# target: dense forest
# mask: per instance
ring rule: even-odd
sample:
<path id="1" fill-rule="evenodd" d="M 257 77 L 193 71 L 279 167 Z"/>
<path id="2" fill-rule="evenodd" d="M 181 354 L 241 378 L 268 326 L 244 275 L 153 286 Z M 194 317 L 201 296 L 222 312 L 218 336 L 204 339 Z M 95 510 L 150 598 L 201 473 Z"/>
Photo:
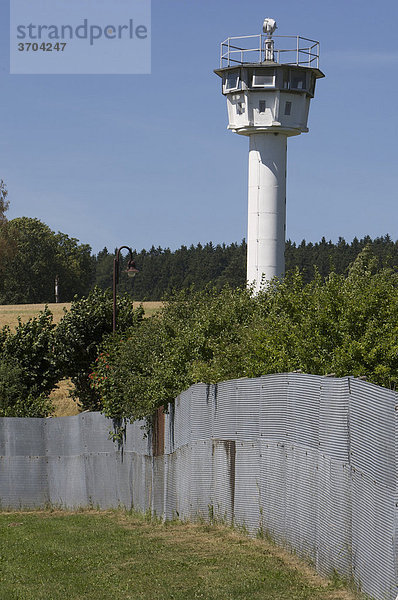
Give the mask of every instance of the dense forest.
<path id="1" fill-rule="evenodd" d="M 50 303 L 55 301 L 55 278 L 59 281 L 59 302 L 69 302 L 75 297 L 85 297 L 97 285 L 102 291 L 112 287 L 114 250 L 105 248 L 96 255 L 92 253 L 90 246 L 61 232 L 55 232 L 38 219 L 22 217 L 8 221 L 5 214 L 8 208 L 7 189 L 4 182 L 0 179 L 0 304 L 39 303 Z M 232 289 L 245 285 L 246 262 L 246 244 L 244 240 L 240 243 L 216 245 L 212 243 L 183 246 L 173 252 L 170 248 L 153 247 L 149 250 L 134 251 L 134 257 L 140 273 L 132 280 L 125 275 L 128 256 L 122 257 L 119 293 L 126 292 L 138 301 L 159 300 L 171 292 L 191 288 L 200 291 L 210 284 L 220 291 L 227 283 Z M 287 273 L 299 268 L 305 283 L 311 282 L 317 271 L 324 279 L 332 270 L 337 274 L 347 274 L 348 267 L 365 247 L 369 247 L 376 258 L 378 268 L 389 267 L 395 269 L 398 265 L 398 241 L 394 242 L 388 235 L 373 239 L 368 236 L 348 242 L 341 238 L 335 243 L 324 239 L 315 243 L 303 241 L 299 244 L 287 240 L 285 253 Z"/>
<path id="2" fill-rule="evenodd" d="M 92 255 L 90 246 L 59 232 L 54 234 L 47 225 L 38 220 L 22 217 L 8 222 L 7 238 L 2 264 L 0 259 L 0 304 L 55 302 L 54 282 L 57 275 L 59 282 L 59 302 L 69 302 L 75 297 L 84 297 L 96 286 L 104 290 L 112 287 L 114 254 L 105 248 L 96 255 Z M 210 284 L 221 290 L 226 284 L 233 288 L 244 286 L 246 269 L 246 244 L 244 240 L 240 243 L 216 245 L 211 243 L 183 246 L 175 251 L 153 247 L 149 250 L 133 251 L 136 264 L 140 272 L 132 281 L 126 274 L 128 251 L 121 259 L 118 293 L 129 293 L 136 301 L 159 300 L 173 291 L 191 288 L 200 291 Z M 398 244 L 387 235 L 373 239 L 367 236 L 359 240 L 355 237 L 351 244 L 340 238 L 336 244 L 324 239 L 316 243 L 302 241 L 299 245 L 288 240 L 286 244 L 286 273 L 299 268 L 305 283 L 312 281 L 316 271 L 324 278 L 332 271 L 338 274 L 346 274 L 349 266 L 365 247 L 370 247 L 380 267 L 398 268 Z"/>
<path id="3" fill-rule="evenodd" d="M 141 270 L 139 274 L 132 282 L 126 277 L 121 277 L 119 290 L 129 292 L 138 300 L 158 300 L 171 291 L 185 289 L 192 286 L 197 290 L 204 289 L 208 283 L 213 283 L 219 290 L 227 283 L 233 288 L 245 285 L 246 261 L 246 244 L 244 240 L 239 244 L 235 243 L 228 245 L 214 245 L 210 242 L 205 245 L 183 246 L 175 251 L 153 247 L 148 251 L 134 252 L 137 267 Z M 286 272 L 293 271 L 297 268 L 302 272 L 305 284 L 312 281 L 317 270 L 324 279 L 332 270 L 338 274 L 346 274 L 349 266 L 366 246 L 370 247 L 378 263 L 378 268 L 389 267 L 394 268 L 398 267 L 398 242 L 394 242 L 389 235 L 373 239 L 367 236 L 359 240 L 355 238 L 350 244 L 340 237 L 336 244 L 323 238 L 320 242 L 314 243 L 303 241 L 299 245 L 288 240 L 286 244 L 285 256 L 286 260 Z M 113 256 L 106 248 L 95 257 L 95 284 L 104 289 L 112 285 L 112 272 Z"/>

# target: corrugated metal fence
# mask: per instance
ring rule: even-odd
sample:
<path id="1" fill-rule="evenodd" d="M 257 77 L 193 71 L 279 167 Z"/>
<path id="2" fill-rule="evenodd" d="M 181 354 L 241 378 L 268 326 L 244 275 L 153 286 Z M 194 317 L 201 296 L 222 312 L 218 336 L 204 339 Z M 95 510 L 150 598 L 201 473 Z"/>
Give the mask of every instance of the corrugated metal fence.
<path id="1" fill-rule="evenodd" d="M 0 500 L 2 507 L 27 507 L 51 504 L 67 507 L 88 506 L 132 506 L 143 511 L 151 510 L 167 518 L 212 517 L 246 526 L 250 532 L 263 531 L 312 561 L 320 573 L 329 574 L 334 570 L 346 577 L 353 577 L 365 592 L 379 600 L 394 600 L 398 592 L 397 545 L 397 393 L 351 378 L 336 379 L 300 374 L 277 374 L 259 378 L 229 381 L 213 386 L 197 384 L 179 396 L 167 415 L 159 412 L 154 426 L 146 437 L 143 421 L 127 425 L 125 439 L 121 445 L 108 439 L 113 423 L 96 412 L 60 419 L 0 419 Z"/>

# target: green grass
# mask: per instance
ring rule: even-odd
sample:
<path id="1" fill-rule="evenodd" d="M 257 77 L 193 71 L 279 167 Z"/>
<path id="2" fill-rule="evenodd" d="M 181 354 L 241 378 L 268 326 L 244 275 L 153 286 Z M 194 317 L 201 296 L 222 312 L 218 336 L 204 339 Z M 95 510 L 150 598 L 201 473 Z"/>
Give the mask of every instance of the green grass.
<path id="1" fill-rule="evenodd" d="M 0 600 L 120 600 L 333 600 L 351 600 L 355 597 L 339 585 L 322 579 L 301 562 L 264 540 L 252 540 L 229 529 L 215 526 L 185 524 L 178 522 L 163 525 L 122 511 L 91 511 L 79 512 L 44 511 L 40 512 L 26 512 L 0 513 Z"/>

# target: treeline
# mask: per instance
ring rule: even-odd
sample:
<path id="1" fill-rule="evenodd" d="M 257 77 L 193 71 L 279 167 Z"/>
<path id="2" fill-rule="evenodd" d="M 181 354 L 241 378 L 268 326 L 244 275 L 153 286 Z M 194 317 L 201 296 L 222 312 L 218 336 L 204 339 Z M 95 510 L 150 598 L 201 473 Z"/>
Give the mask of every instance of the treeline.
<path id="1" fill-rule="evenodd" d="M 69 302 L 75 297 L 86 297 L 96 285 L 103 290 L 112 288 L 114 250 L 105 248 L 96 255 L 92 253 L 91 247 L 61 232 L 56 233 L 38 219 L 23 217 L 7 221 L 5 214 L 8 208 L 7 191 L 4 182 L 0 180 L 0 304 L 45 303 L 55 302 L 55 280 L 58 280 L 59 302 Z M 129 256 L 122 257 L 119 293 L 126 292 L 137 300 L 159 300 L 172 291 L 187 289 L 204 290 L 209 283 L 219 291 L 227 284 L 232 288 L 244 286 L 246 274 L 246 244 L 244 240 L 240 243 L 216 245 L 212 243 L 183 246 L 173 252 L 169 248 L 153 247 L 149 250 L 134 251 L 134 258 L 141 273 L 131 281 L 124 272 Z M 317 271 L 324 279 L 331 272 L 344 275 L 348 273 L 348 267 L 365 247 L 369 247 L 376 258 L 378 268 L 396 268 L 398 264 L 398 243 L 386 235 L 373 239 L 368 236 L 348 242 L 340 237 L 336 244 L 323 238 L 320 242 L 314 243 L 303 241 L 299 244 L 287 240 L 285 255 L 287 273 L 299 269 L 306 283 L 312 281 Z"/>
<path id="2" fill-rule="evenodd" d="M 210 283 L 219 290 L 227 284 L 234 288 L 244 285 L 246 268 L 246 245 L 244 241 L 240 244 L 220 245 L 207 244 L 187 247 L 183 246 L 173 252 L 168 248 L 164 249 L 152 247 L 149 251 L 143 250 L 134 253 L 135 262 L 140 271 L 133 281 L 133 288 L 131 280 L 123 272 L 127 265 L 128 256 L 124 257 L 121 267 L 121 276 L 118 291 L 132 294 L 136 300 L 159 300 L 171 291 L 192 288 L 199 290 L 203 289 Z M 112 286 L 113 262 L 114 253 L 110 254 L 106 248 L 96 256 L 96 273 L 95 284 L 102 289 L 106 289 Z"/>
<path id="3" fill-rule="evenodd" d="M 8 222 L 1 227 L 0 234 L 0 304 L 48 303 L 55 302 L 55 279 L 59 280 L 60 302 L 66 302 L 70 300 L 76 295 L 81 297 L 87 294 L 92 287 L 95 276 L 95 259 L 92 255 L 90 246 L 86 244 L 80 244 L 78 240 L 61 232 L 55 233 L 46 225 L 37 219 L 22 217 Z"/>
<path id="4" fill-rule="evenodd" d="M 396 268 L 398 264 L 398 241 L 393 241 L 388 234 L 372 239 L 369 235 L 360 239 L 356 237 L 349 243 L 340 236 L 336 244 L 327 240 L 323 237 L 320 242 L 314 243 L 303 241 L 297 244 L 288 240 L 286 244 L 285 254 L 286 268 L 287 272 L 293 271 L 297 268 L 302 272 L 305 282 L 308 283 L 313 280 L 316 270 L 325 279 L 332 271 L 338 274 L 347 274 L 350 266 L 365 247 L 369 247 L 376 260 L 377 268 Z"/>
<path id="5" fill-rule="evenodd" d="M 41 303 L 55 302 L 55 277 L 59 279 L 59 302 L 70 302 L 75 296 L 84 297 L 96 286 L 104 290 L 112 287 L 114 252 L 109 252 L 106 247 L 96 255 L 92 254 L 90 246 L 60 232 L 56 233 L 38 219 L 23 217 L 7 222 L 7 234 L 0 237 L 0 304 Z M 184 246 L 174 251 L 153 247 L 148 251 L 132 252 L 140 273 L 132 280 L 125 274 L 129 253 L 121 258 L 119 294 L 127 293 L 137 300 L 160 300 L 173 291 L 191 288 L 200 291 L 210 284 L 220 290 L 226 285 L 235 288 L 245 286 L 246 270 L 246 242 L 217 245 L 212 244 Z M 369 247 L 376 259 L 378 268 L 398 268 L 398 244 L 387 235 L 373 239 L 367 236 L 359 240 L 355 238 L 350 244 L 341 238 L 335 243 L 323 239 L 316 243 L 303 241 L 297 245 L 289 240 L 285 246 L 286 272 L 291 272 L 298 268 L 303 276 L 305 283 L 312 281 L 317 271 L 325 279 L 332 271 L 338 274 L 347 274 L 349 266 L 365 247 Z"/>
<path id="6" fill-rule="evenodd" d="M 135 252 L 136 263 L 141 272 L 134 280 L 134 288 L 131 287 L 131 280 L 122 276 L 119 289 L 132 294 L 136 300 L 160 300 L 167 293 L 192 287 L 198 291 L 204 289 L 210 283 L 217 289 L 221 289 L 227 284 L 233 288 L 244 286 L 246 275 L 246 244 L 244 240 L 240 244 L 220 245 L 207 244 L 188 247 L 184 246 L 173 252 L 169 249 L 157 248 L 153 247 L 148 251 Z M 285 249 L 286 272 L 293 272 L 297 267 L 302 274 L 305 283 L 312 281 L 317 271 L 324 279 L 333 271 L 337 274 L 347 274 L 349 265 L 353 263 L 360 252 L 366 247 L 370 248 L 379 268 L 398 268 L 398 241 L 394 242 L 388 235 L 372 239 L 369 235 L 361 239 L 355 238 L 350 244 L 340 237 L 336 244 L 323 238 L 320 242 L 314 243 L 303 241 L 299 244 L 287 240 Z M 96 256 L 96 270 L 95 283 L 102 289 L 112 286 L 112 270 L 113 256 L 106 248 Z"/>

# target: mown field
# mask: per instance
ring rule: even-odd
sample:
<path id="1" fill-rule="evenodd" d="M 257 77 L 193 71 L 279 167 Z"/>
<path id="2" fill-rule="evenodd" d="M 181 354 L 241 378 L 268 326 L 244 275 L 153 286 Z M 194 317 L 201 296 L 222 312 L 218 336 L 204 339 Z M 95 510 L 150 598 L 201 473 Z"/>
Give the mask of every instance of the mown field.
<path id="1" fill-rule="evenodd" d="M 17 327 L 18 322 L 18 317 L 20 317 L 23 323 L 33 316 L 37 316 L 40 311 L 44 309 L 45 304 L 26 304 L 22 305 L 0 305 L 0 328 L 7 324 L 11 328 Z M 54 317 L 54 322 L 58 323 L 63 316 L 65 311 L 69 310 L 71 303 L 51 303 L 47 305 L 51 311 Z M 161 306 L 163 302 L 143 302 L 143 304 L 146 316 L 152 316 Z M 141 303 L 134 303 L 134 308 L 138 307 Z"/>
<path id="2" fill-rule="evenodd" d="M 7 325 L 13 330 L 18 324 L 18 317 L 23 322 L 27 321 L 31 318 L 38 315 L 40 311 L 44 309 L 45 304 L 26 304 L 22 305 L 0 305 L 0 328 Z M 71 416 L 79 413 L 79 405 L 69 397 L 69 391 L 72 387 L 70 380 L 66 380 L 59 383 L 59 388 L 53 391 L 51 395 L 55 409 L 54 416 L 60 417 L 65 416 Z M 69 310 L 71 303 L 47 304 L 53 315 L 55 324 L 59 322 L 67 310 Z M 146 316 L 152 316 L 161 306 L 162 302 L 142 302 Z M 138 307 L 140 303 L 134 303 L 134 308 Z"/>
<path id="3" fill-rule="evenodd" d="M 338 582 L 323 579 L 304 563 L 265 540 L 254 540 L 225 527 L 173 522 L 162 524 L 138 515 L 119 511 L 86 511 L 78 513 L 55 511 L 30 512 L 0 512 L 0 596 L 2 600 L 107 600 L 196 600 L 353 600 L 359 597 Z"/>

